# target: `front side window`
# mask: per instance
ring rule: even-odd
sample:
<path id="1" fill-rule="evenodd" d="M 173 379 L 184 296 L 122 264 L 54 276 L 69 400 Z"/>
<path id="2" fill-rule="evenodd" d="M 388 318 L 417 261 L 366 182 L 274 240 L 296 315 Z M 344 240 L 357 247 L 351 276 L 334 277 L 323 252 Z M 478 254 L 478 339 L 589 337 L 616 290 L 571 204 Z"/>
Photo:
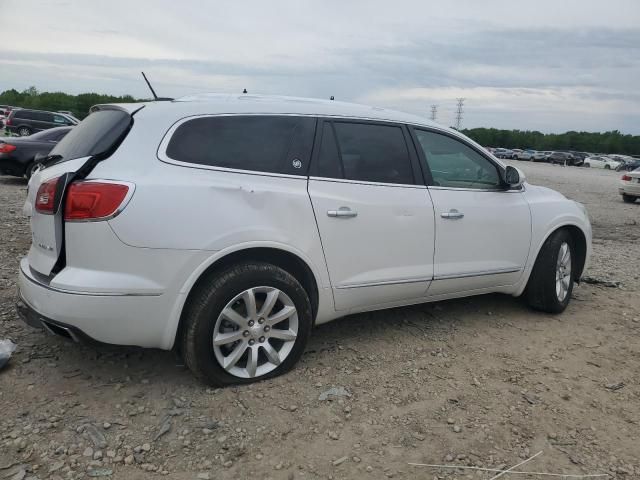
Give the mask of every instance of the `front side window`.
<path id="1" fill-rule="evenodd" d="M 308 117 L 286 116 L 259 116 L 217 116 L 196 118 L 182 123 L 174 132 L 166 150 L 166 155 L 173 160 L 200 165 L 245 170 L 306 176 L 310 157 L 315 129 L 315 119 Z"/>
<path id="2" fill-rule="evenodd" d="M 68 123 L 69 123 L 66 118 L 60 115 L 55 115 L 54 113 L 53 118 L 53 122 L 60 125 L 65 125 Z"/>
<path id="3" fill-rule="evenodd" d="M 359 123 L 334 122 L 334 126 L 338 147 L 342 162 L 342 169 L 345 179 L 385 183 L 402 184 L 415 184 L 410 159 L 402 128 L 397 126 Z"/>
<path id="4" fill-rule="evenodd" d="M 470 147 L 460 141 L 446 135 L 423 130 L 415 130 L 416 137 L 423 152 L 435 186 L 454 188 L 495 189 L 500 188 L 502 184 L 497 166 Z"/>

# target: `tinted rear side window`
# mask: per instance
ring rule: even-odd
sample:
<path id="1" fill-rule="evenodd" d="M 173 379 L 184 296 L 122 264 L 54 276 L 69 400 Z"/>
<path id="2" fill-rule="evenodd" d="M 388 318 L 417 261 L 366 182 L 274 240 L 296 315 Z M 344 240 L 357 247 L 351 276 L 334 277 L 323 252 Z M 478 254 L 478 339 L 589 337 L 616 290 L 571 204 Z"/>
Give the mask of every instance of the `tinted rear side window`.
<path id="1" fill-rule="evenodd" d="M 132 119 L 128 113 L 120 110 L 100 110 L 92 113 L 79 124 L 72 129 L 51 151 L 51 155 L 61 155 L 63 161 L 102 153 L 110 149 L 130 127 Z"/>
<path id="2" fill-rule="evenodd" d="M 166 155 L 171 159 L 194 164 L 235 169 L 298 175 L 306 175 L 308 168 L 315 130 L 315 119 L 307 117 L 285 116 L 216 116 L 196 118 L 185 122 L 176 129 L 166 149 Z"/>
<path id="3" fill-rule="evenodd" d="M 334 126 L 340 152 L 345 179 L 400 184 L 415 184 L 409 153 L 401 127 L 385 125 L 335 122 Z"/>

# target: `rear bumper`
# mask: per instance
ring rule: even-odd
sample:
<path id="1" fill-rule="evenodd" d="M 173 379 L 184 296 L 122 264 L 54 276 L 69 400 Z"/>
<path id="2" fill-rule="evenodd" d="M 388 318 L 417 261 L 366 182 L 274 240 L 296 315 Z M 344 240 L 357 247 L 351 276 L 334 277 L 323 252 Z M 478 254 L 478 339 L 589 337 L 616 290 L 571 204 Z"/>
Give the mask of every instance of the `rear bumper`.
<path id="1" fill-rule="evenodd" d="M 173 339 L 167 339 L 166 333 L 167 325 L 171 316 L 171 308 L 167 308 L 167 297 L 162 295 L 102 294 L 71 292 L 57 289 L 43 283 L 31 273 L 27 262 L 24 258 L 21 263 L 18 281 L 19 292 L 18 313 L 25 323 L 35 327 L 42 327 L 58 334 L 62 332 L 74 341 L 91 340 L 102 343 L 169 349 L 173 346 Z"/>
<path id="2" fill-rule="evenodd" d="M 620 186 L 618 190 L 620 195 L 640 196 L 640 183 L 636 184 L 632 184 Z"/>
<path id="3" fill-rule="evenodd" d="M 34 328 L 43 329 L 53 334 L 65 337 L 76 342 L 91 343 L 98 343 L 96 341 L 75 327 L 58 322 L 43 316 L 21 299 L 16 304 L 16 309 L 19 316 L 26 324 Z"/>

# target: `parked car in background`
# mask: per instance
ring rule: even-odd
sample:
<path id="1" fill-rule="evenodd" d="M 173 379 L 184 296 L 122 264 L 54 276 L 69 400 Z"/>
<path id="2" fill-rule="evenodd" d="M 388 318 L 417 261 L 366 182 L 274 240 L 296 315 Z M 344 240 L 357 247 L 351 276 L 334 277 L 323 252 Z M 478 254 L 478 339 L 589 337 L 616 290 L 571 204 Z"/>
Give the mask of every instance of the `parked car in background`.
<path id="1" fill-rule="evenodd" d="M 505 165 L 461 133 L 413 115 L 341 102 L 251 95 L 196 95 L 173 101 L 99 106 L 51 151 L 52 163 L 31 178 L 24 210 L 31 217 L 32 247 L 20 264 L 18 312 L 26 322 L 71 338 L 91 337 L 101 342 L 180 350 L 194 375 L 210 384 L 223 385 L 252 382 L 285 373 L 302 355 L 313 327 L 352 313 L 493 292 L 525 297 L 533 308 L 558 314 L 570 303 L 574 280 L 579 280 L 591 252 L 591 228 L 585 207 L 548 188 L 527 184 L 521 171 Z"/>
<path id="2" fill-rule="evenodd" d="M 634 203 L 640 196 L 640 168 L 639 168 L 627 173 L 622 176 L 620 181 L 619 192 L 622 196 L 624 202 L 629 203 Z"/>
<path id="3" fill-rule="evenodd" d="M 534 156 L 537 152 L 533 150 L 521 150 L 523 151 L 515 152 L 514 158 L 520 160 L 527 160 L 531 161 L 534 157 Z"/>
<path id="4" fill-rule="evenodd" d="M 0 173 L 10 175 L 30 178 L 36 167 L 35 159 L 36 155 L 47 155 L 55 145 L 74 127 L 58 127 L 39 132 L 27 137 L 0 137 Z"/>
<path id="5" fill-rule="evenodd" d="M 541 161 L 546 161 L 547 156 L 547 152 L 538 151 L 534 151 L 533 155 L 532 155 L 530 160 L 534 162 Z"/>
<path id="6" fill-rule="evenodd" d="M 618 168 L 616 168 L 616 171 L 632 171 L 638 168 L 640 168 L 640 158 L 638 158 L 628 157 L 628 158 L 624 160 Z"/>
<path id="7" fill-rule="evenodd" d="M 573 156 L 567 152 L 563 152 L 555 151 L 547 156 L 547 161 L 553 164 L 567 165 L 571 165 L 573 160 Z"/>
<path id="8" fill-rule="evenodd" d="M 504 159 L 509 159 L 513 158 L 513 151 L 509 149 L 503 148 L 496 148 L 493 153 L 497 158 Z"/>
<path id="9" fill-rule="evenodd" d="M 584 160 L 584 167 L 600 168 L 610 170 L 608 169 L 615 170 L 624 163 L 613 159 L 607 156 L 592 156 L 588 157 Z"/>
<path id="10" fill-rule="evenodd" d="M 519 154 L 524 151 L 521 149 L 519 149 L 515 148 L 517 149 L 512 149 L 512 159 L 517 159 Z"/>
<path id="11" fill-rule="evenodd" d="M 33 133 L 52 128 L 62 126 L 71 126 L 79 124 L 79 120 L 74 117 L 60 113 L 46 111 L 27 109 L 20 109 L 11 111 L 5 122 L 5 127 L 7 131 L 23 136 L 27 136 Z"/>

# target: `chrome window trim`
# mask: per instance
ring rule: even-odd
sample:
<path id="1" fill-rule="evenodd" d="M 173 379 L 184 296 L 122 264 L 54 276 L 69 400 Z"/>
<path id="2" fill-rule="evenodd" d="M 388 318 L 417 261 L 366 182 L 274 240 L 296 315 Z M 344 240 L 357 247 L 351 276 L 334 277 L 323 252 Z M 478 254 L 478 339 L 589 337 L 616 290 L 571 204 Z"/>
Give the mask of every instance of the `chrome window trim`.
<path id="1" fill-rule="evenodd" d="M 211 166 L 180 161 L 169 157 L 166 152 L 169 143 L 173 135 L 179 126 L 188 121 L 200 118 L 240 116 L 284 116 L 307 117 L 337 121 L 343 120 L 356 122 L 361 121 L 392 124 L 402 128 L 410 126 L 424 128 L 430 128 L 437 132 L 448 133 L 445 129 L 390 119 L 382 119 L 366 117 L 355 117 L 339 115 L 288 113 L 219 113 L 190 115 L 179 119 L 172 124 L 164 134 L 156 151 L 156 157 L 164 163 L 189 168 L 243 174 L 300 179 L 325 179 L 325 177 L 311 177 L 304 175 L 283 174 L 279 173 Z M 377 182 L 353 181 L 357 183 L 386 186 L 409 186 L 413 187 L 425 185 L 408 184 L 390 184 Z M 343 180 L 330 178 L 330 180 Z M 410 148 L 409 143 L 406 148 Z"/>
<path id="2" fill-rule="evenodd" d="M 497 193 L 495 192 L 506 193 L 523 193 L 526 189 L 524 184 L 518 189 L 483 189 L 460 187 L 453 187 L 431 186 L 426 187 L 430 190 L 446 190 L 461 191 L 484 192 L 490 192 Z"/>
<path id="3" fill-rule="evenodd" d="M 390 187 L 408 188 L 421 189 L 427 189 L 426 185 L 418 184 L 399 184 L 393 183 L 375 182 L 359 180 L 341 179 L 330 177 L 324 177 L 310 176 L 309 180 L 328 182 L 335 183 L 359 184 L 375 186 Z"/>

